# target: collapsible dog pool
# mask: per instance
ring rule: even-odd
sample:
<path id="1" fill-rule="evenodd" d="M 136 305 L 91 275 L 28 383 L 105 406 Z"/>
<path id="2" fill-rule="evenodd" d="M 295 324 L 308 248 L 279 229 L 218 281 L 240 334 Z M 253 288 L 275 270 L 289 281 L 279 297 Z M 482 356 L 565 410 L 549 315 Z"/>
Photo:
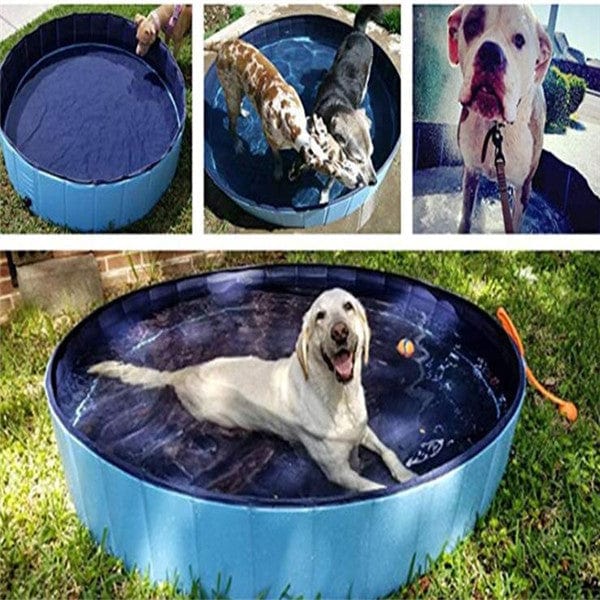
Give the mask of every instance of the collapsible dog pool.
<path id="1" fill-rule="evenodd" d="M 155 43 L 143 60 L 135 55 L 135 26 L 127 19 L 107 14 L 75 14 L 43 24 L 26 36 L 10 51 L 0 69 L 0 138 L 8 175 L 17 193 L 27 201 L 34 213 L 57 224 L 78 230 L 99 231 L 123 227 L 147 214 L 167 189 L 176 171 L 185 120 L 185 85 L 179 66 L 163 43 Z"/>
<path id="2" fill-rule="evenodd" d="M 524 393 L 523 363 L 510 339 L 492 318 L 472 304 L 448 292 L 408 278 L 347 267 L 307 266 L 269 266 L 211 273 L 152 286 L 117 299 L 86 317 L 60 344 L 47 365 L 46 388 L 61 457 L 77 513 L 97 540 L 105 540 L 107 550 L 158 580 L 177 578 L 179 586 L 188 590 L 196 579 L 207 589 L 231 581 L 231 597 L 279 596 L 284 589 L 309 597 L 372 597 L 394 590 L 445 550 L 452 549 L 488 508 L 503 474 Z M 349 290 L 365 305 L 372 330 L 371 358 L 363 376 L 371 427 L 419 476 L 404 484 L 394 482 L 379 458 L 365 450 L 360 452 L 360 473 L 388 486 L 383 492 L 361 494 L 343 489 L 329 482 L 303 449 L 270 435 L 225 429 L 195 420 L 184 410 L 171 389 L 149 391 L 88 375 L 87 368 L 101 360 L 116 359 L 170 371 L 220 356 L 253 354 L 269 359 L 292 353 L 303 314 L 322 290 L 338 286 Z M 411 338 L 416 349 L 412 358 L 404 358 L 395 350 L 399 338 Z"/>
<path id="3" fill-rule="evenodd" d="M 377 172 L 378 185 L 350 191 L 337 181 L 332 188 L 329 205 L 319 206 L 319 196 L 327 178 L 313 172 L 305 174 L 293 183 L 287 179 L 287 173 L 298 154 L 292 150 L 283 153 L 285 177 L 278 183 L 273 177 L 273 157 L 262 131 L 261 121 L 247 98 L 243 105 L 251 114 L 238 120 L 238 131 L 244 143 L 244 153 L 236 156 L 229 131 L 224 94 L 213 63 L 205 77 L 205 169 L 216 185 L 235 202 L 249 213 L 268 222 L 287 227 L 309 227 L 327 224 L 344 217 L 356 210 L 374 193 L 388 171 L 400 144 L 400 77 L 389 57 L 374 41 L 374 58 L 364 106 L 372 123 L 371 133 L 374 147 L 373 162 Z M 296 89 L 308 114 L 312 112 L 318 87 L 325 73 L 331 66 L 339 45 L 352 30 L 348 25 L 334 19 L 313 15 L 288 17 L 261 24 L 241 37 L 261 50 L 278 69 L 286 81 Z"/>

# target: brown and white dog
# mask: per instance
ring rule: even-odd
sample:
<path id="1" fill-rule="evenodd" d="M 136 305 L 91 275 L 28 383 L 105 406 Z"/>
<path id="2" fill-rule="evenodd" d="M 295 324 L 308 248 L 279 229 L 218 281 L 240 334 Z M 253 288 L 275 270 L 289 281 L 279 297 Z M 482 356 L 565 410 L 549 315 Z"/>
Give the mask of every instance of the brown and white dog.
<path id="1" fill-rule="evenodd" d="M 353 164 L 345 160 L 339 145 L 318 121 L 308 123 L 302 102 L 296 90 L 286 82 L 274 65 L 252 45 L 239 39 L 232 39 L 206 44 L 205 50 L 217 53 L 216 64 L 217 74 L 224 91 L 229 121 L 229 130 L 234 140 L 235 153 L 240 154 L 243 150 L 243 144 L 237 132 L 237 120 L 242 113 L 241 104 L 244 96 L 248 96 L 260 117 L 264 134 L 275 160 L 274 179 L 279 180 L 284 176 L 280 150 L 293 149 L 300 153 L 307 166 L 337 179 L 351 189 L 359 184 L 359 173 Z M 321 197 L 321 203 L 329 199 Z"/>
<path id="2" fill-rule="evenodd" d="M 185 35 L 191 30 L 192 18 L 192 7 L 185 5 L 160 5 L 146 17 L 141 14 L 137 14 L 134 20 L 137 30 L 136 36 L 137 40 L 136 55 L 144 57 L 151 45 L 156 41 L 161 30 L 164 32 L 166 45 L 173 41 L 173 55 L 177 58 Z"/>
<path id="3" fill-rule="evenodd" d="M 463 107 L 458 130 L 458 144 L 464 160 L 463 187 L 463 209 L 459 232 L 468 234 L 480 175 L 495 180 L 494 149 L 490 146 L 482 162 L 482 149 L 486 135 L 496 121 L 506 125 L 503 129 L 506 179 L 514 188 L 513 230 L 517 232 L 531 192 L 531 183 L 541 157 L 546 108 L 542 85 L 552 57 L 551 41 L 529 7 L 515 5 L 463 5 L 452 11 L 448 18 L 448 52 L 451 65 L 460 65 L 463 77 L 459 100 Z"/>

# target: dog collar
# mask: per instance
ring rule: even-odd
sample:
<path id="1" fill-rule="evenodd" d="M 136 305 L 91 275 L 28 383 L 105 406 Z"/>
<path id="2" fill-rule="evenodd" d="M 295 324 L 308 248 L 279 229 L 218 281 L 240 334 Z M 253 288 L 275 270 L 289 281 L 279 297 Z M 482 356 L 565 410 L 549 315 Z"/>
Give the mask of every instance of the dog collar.
<path id="1" fill-rule="evenodd" d="M 185 5 L 174 5 L 174 9 L 172 14 L 167 24 L 164 29 L 165 33 L 171 35 L 172 32 L 177 23 Z"/>

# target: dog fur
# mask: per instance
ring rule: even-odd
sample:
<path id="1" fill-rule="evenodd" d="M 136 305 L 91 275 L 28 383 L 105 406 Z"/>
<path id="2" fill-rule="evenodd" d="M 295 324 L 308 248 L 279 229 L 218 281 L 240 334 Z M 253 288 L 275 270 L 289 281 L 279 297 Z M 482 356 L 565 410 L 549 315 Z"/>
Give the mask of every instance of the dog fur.
<path id="1" fill-rule="evenodd" d="M 192 21 L 192 6 L 184 6 L 178 19 L 171 32 L 167 32 L 167 27 L 175 9 L 175 5 L 161 5 L 146 16 L 138 13 L 134 20 L 137 29 L 136 36 L 137 41 L 136 54 L 143 57 L 148 51 L 150 47 L 157 39 L 160 31 L 163 30 L 165 34 L 165 42 L 168 46 L 173 40 L 173 55 L 177 59 L 183 40 L 184 36 L 190 32 Z"/>
<path id="2" fill-rule="evenodd" d="M 484 139 L 495 121 L 506 124 L 503 130 L 503 152 L 506 158 L 506 178 L 514 187 L 513 230 L 517 232 L 531 193 L 531 183 L 541 156 L 546 109 L 542 85 L 552 57 L 551 41 L 529 7 L 515 5 L 463 5 L 452 11 L 448 18 L 448 52 L 451 65 L 460 65 L 463 77 L 459 100 L 463 107 L 458 130 L 458 143 L 464 162 L 463 185 L 463 207 L 459 233 L 470 232 L 473 207 L 481 174 L 495 181 L 494 149 L 491 145 L 483 162 L 481 156 Z"/>
<path id="3" fill-rule="evenodd" d="M 89 372 L 148 389 L 172 386 L 184 407 L 198 420 L 207 420 L 227 428 L 239 427 L 248 430 L 270 432 L 292 442 L 300 442 L 331 481 L 346 488 L 358 491 L 378 490 L 384 486 L 361 476 L 351 468 L 350 457 L 360 444 L 378 454 L 397 481 L 404 481 L 415 475 L 402 464 L 393 450 L 385 446 L 369 426 L 364 393 L 361 381 L 362 366 L 368 362 L 370 332 L 364 308 L 356 298 L 342 289 L 336 288 L 324 292 L 315 300 L 303 318 L 302 328 L 292 356 L 273 361 L 264 360 L 253 356 L 220 358 L 172 372 L 168 372 L 111 361 L 102 362 L 90 367 Z"/>
<path id="4" fill-rule="evenodd" d="M 373 60 L 373 46 L 365 32 L 368 21 L 381 16 L 380 6 L 363 5 L 356 14 L 353 32 L 346 37 L 338 49 L 332 66 L 325 76 L 319 87 L 313 114 L 323 119 L 328 131 L 340 145 L 347 160 L 359 168 L 358 186 L 375 185 L 377 181 L 376 172 L 372 162 L 373 146 L 370 132 L 371 122 L 362 106 L 367 89 Z M 330 180 L 323 193 L 327 198 L 334 181 Z M 294 166 L 294 172 L 301 170 L 301 166 Z"/>

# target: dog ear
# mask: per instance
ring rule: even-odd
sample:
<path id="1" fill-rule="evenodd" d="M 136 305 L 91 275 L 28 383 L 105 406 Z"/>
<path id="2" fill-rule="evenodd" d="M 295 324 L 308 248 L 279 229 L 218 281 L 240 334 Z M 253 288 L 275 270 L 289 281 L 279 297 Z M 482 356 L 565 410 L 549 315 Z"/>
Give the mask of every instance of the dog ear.
<path id="1" fill-rule="evenodd" d="M 552 43 L 543 26 L 538 21 L 537 26 L 537 33 L 539 44 L 539 53 L 536 62 L 534 79 L 537 84 L 541 84 L 543 81 L 550 65 L 552 57 Z"/>
<path id="2" fill-rule="evenodd" d="M 310 336 L 310 328 L 308 316 L 306 314 L 303 320 L 302 329 L 298 337 L 296 345 L 295 352 L 303 372 L 306 380 L 309 378 L 308 365 L 308 348 Z"/>
<path id="3" fill-rule="evenodd" d="M 363 358 L 363 362 L 365 365 L 368 364 L 369 358 L 369 351 L 371 335 L 371 331 L 368 322 L 365 310 L 361 303 L 357 303 L 358 307 L 357 313 L 361 322 L 363 330 L 363 346 L 362 350 Z"/>
<path id="4" fill-rule="evenodd" d="M 135 15 L 134 22 L 137 27 L 138 26 L 145 20 L 145 16 L 139 13 Z"/>
<path id="5" fill-rule="evenodd" d="M 463 6 L 459 6 L 451 12 L 447 20 L 448 30 L 448 55 L 450 63 L 455 66 L 459 64 L 459 57 L 458 40 L 459 30 L 462 18 Z"/>

